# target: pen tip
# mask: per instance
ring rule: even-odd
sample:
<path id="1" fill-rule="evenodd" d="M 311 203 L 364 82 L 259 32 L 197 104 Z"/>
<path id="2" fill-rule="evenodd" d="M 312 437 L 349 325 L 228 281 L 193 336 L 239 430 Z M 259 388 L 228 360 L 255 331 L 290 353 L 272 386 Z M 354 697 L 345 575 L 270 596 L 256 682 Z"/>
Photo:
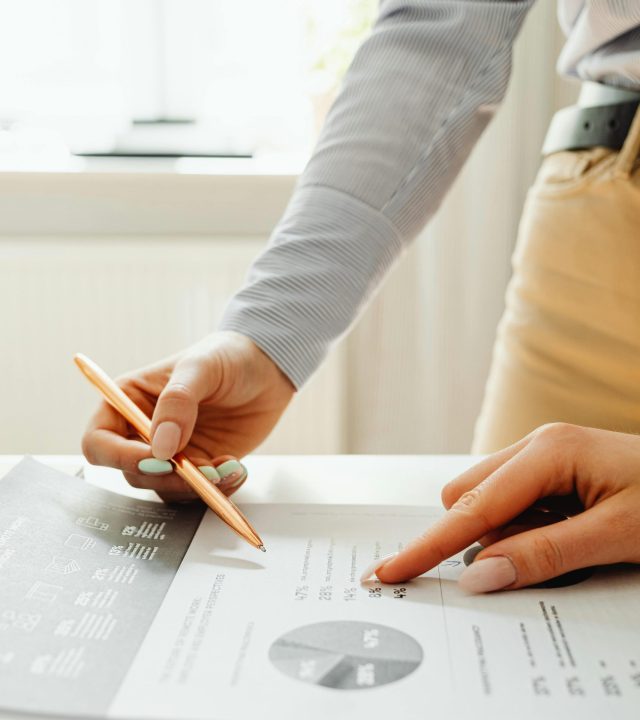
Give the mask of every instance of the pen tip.
<path id="1" fill-rule="evenodd" d="M 266 547 L 264 545 L 260 545 L 258 549 L 262 552 L 266 552 Z"/>

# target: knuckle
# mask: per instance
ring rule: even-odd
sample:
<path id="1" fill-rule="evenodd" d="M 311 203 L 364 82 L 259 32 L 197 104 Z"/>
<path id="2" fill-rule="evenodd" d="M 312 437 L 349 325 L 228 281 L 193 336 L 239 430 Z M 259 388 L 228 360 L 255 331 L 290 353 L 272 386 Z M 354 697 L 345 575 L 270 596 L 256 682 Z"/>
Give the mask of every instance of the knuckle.
<path id="1" fill-rule="evenodd" d="M 131 472 L 134 470 L 131 466 L 131 463 L 127 461 L 120 449 L 115 451 L 113 460 L 116 467 L 120 469 L 124 472 Z"/>
<path id="2" fill-rule="evenodd" d="M 547 440 L 556 443 L 562 443 L 579 439 L 584 431 L 584 428 L 570 423 L 560 422 L 553 422 L 541 426 L 534 431 L 534 434 L 537 439 Z"/>
<path id="3" fill-rule="evenodd" d="M 430 553 L 434 555 L 438 560 L 440 562 L 448 558 L 451 554 L 440 542 L 432 540 L 428 536 L 424 538 L 425 544 L 429 539 L 429 544 L 428 546 Z"/>
<path id="4" fill-rule="evenodd" d="M 437 558 L 439 562 L 449 557 L 451 553 L 447 551 L 438 534 L 433 532 L 432 528 L 428 528 L 412 540 L 403 550 L 418 554 L 421 556 L 426 555 Z"/>
<path id="5" fill-rule="evenodd" d="M 445 508 L 449 508 L 452 506 L 455 500 L 453 490 L 450 483 L 446 484 L 441 491 L 441 501 Z"/>
<path id="6" fill-rule="evenodd" d="M 590 429 L 568 423 L 559 422 L 543 425 L 534 432 L 534 447 L 543 452 L 547 461 L 554 470 L 555 479 L 549 476 L 548 482 L 553 483 L 559 478 L 563 478 L 567 481 L 573 481 L 575 463 L 576 459 L 590 441 L 588 435 Z"/>
<path id="7" fill-rule="evenodd" d="M 90 433 L 85 433 L 82 438 L 81 442 L 81 446 L 82 452 L 89 464 L 96 465 L 96 455 L 93 442 L 92 441 L 92 437 Z"/>
<path id="8" fill-rule="evenodd" d="M 129 473 L 125 473 L 125 477 L 129 485 L 137 489 L 145 489 L 149 487 L 148 482 L 138 476 Z"/>
<path id="9" fill-rule="evenodd" d="M 168 399 L 182 403 L 187 403 L 189 404 L 195 402 L 195 395 L 192 389 L 186 384 L 178 382 L 173 382 L 168 384 L 162 393 L 161 398 L 165 400 Z"/>
<path id="10" fill-rule="evenodd" d="M 640 518 L 637 507 L 634 503 L 618 506 L 615 516 L 611 517 L 611 525 L 621 536 L 634 537 L 640 537 Z"/>
<path id="11" fill-rule="evenodd" d="M 128 484 L 132 487 L 139 489 L 149 489 L 149 479 L 147 476 L 143 476 L 137 473 L 129 472 L 124 469 L 123 474 Z"/>
<path id="12" fill-rule="evenodd" d="M 561 574 L 564 566 L 564 561 L 562 551 L 558 543 L 546 534 L 542 534 L 532 543 L 532 561 L 535 565 L 535 574 L 542 574 L 546 577 L 552 577 Z"/>
<path id="13" fill-rule="evenodd" d="M 116 383 L 121 389 L 126 391 L 134 388 L 135 384 L 135 378 L 130 375 L 119 375 L 115 380 Z"/>
<path id="14" fill-rule="evenodd" d="M 118 444 L 113 448 L 112 455 L 109 464 L 114 467 L 121 470 L 126 475 L 128 475 L 140 477 L 137 465 L 137 459 L 126 446 Z"/>
<path id="15" fill-rule="evenodd" d="M 449 511 L 463 516 L 467 519 L 472 519 L 475 526 L 479 534 L 487 534 L 493 527 L 490 519 L 487 514 L 482 502 L 483 494 L 483 483 L 463 493 L 451 507 Z"/>
<path id="16" fill-rule="evenodd" d="M 482 492 L 481 487 L 477 486 L 476 487 L 466 491 L 459 497 L 453 505 L 452 509 L 464 512 L 474 509 L 480 499 Z"/>
<path id="17" fill-rule="evenodd" d="M 620 554 L 622 562 L 629 562 L 636 563 L 640 562 L 640 544 L 637 540 L 640 536 L 640 515 L 638 511 L 637 503 L 632 502 L 618 505 L 615 514 L 610 517 L 609 530 L 611 539 L 621 550 Z"/>

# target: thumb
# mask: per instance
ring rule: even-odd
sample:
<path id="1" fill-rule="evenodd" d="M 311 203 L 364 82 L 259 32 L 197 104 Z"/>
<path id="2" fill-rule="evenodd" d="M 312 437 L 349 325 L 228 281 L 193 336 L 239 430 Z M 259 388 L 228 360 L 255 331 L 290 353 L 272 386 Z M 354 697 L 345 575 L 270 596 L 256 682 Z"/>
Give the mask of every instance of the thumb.
<path id="1" fill-rule="evenodd" d="M 505 589 L 516 589 L 540 583 L 580 568 L 619 562 L 623 555 L 624 538 L 614 537 L 611 528 L 615 526 L 615 513 L 604 502 L 581 514 L 545 527 L 517 534 L 491 545 L 476 556 L 474 562 L 463 572 L 458 581 L 461 588 L 471 593 L 482 593 Z M 603 531 L 607 529 L 607 542 L 603 542 Z"/>
<path id="2" fill-rule="evenodd" d="M 198 414 L 199 403 L 211 393 L 211 371 L 207 363 L 201 358 L 185 358 L 176 364 L 169 380 L 159 396 L 153 415 L 151 433 L 153 455 L 159 459 L 166 460 L 172 457 L 186 446 L 193 432 Z"/>

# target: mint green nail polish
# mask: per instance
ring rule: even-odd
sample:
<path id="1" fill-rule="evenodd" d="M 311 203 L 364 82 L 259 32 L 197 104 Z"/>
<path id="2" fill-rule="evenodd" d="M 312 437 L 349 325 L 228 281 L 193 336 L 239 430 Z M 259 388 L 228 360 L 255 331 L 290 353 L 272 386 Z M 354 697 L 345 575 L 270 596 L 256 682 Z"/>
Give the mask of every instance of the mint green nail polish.
<path id="1" fill-rule="evenodd" d="M 229 460 L 216 467 L 217 472 L 220 478 L 224 479 L 228 476 L 234 473 L 242 474 L 244 471 L 243 467 L 239 461 L 233 460 Z"/>
<path id="2" fill-rule="evenodd" d="M 216 484 L 220 481 L 220 476 L 215 467 L 208 465 L 205 465 L 197 467 L 207 479 Z"/>
<path id="3" fill-rule="evenodd" d="M 168 474 L 173 471 L 173 466 L 169 461 L 156 459 L 157 458 L 146 458 L 138 462 L 138 469 L 142 474 L 159 475 Z"/>
<path id="4" fill-rule="evenodd" d="M 248 473 L 246 468 L 243 464 L 241 473 L 235 473 L 224 478 L 226 482 L 232 482 L 229 489 L 234 490 L 238 488 L 243 484 L 247 477 Z"/>

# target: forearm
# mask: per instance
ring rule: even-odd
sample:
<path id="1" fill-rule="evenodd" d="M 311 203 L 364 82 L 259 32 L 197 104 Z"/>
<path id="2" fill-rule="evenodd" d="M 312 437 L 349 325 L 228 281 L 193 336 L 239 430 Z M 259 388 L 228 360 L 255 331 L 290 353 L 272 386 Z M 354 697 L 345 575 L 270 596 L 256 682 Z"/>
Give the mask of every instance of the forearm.
<path id="1" fill-rule="evenodd" d="M 505 92 L 510 71 L 512 43 L 533 0 L 507 1 L 458 0 L 458 1 L 382 2 L 380 17 L 372 33 L 359 50 L 330 113 L 313 156 L 303 174 L 291 202 L 266 251 L 253 264 L 246 284 L 228 305 L 222 326 L 251 336 L 299 387 L 321 362 L 331 343 L 347 329 L 397 257 L 433 214 Z"/>

